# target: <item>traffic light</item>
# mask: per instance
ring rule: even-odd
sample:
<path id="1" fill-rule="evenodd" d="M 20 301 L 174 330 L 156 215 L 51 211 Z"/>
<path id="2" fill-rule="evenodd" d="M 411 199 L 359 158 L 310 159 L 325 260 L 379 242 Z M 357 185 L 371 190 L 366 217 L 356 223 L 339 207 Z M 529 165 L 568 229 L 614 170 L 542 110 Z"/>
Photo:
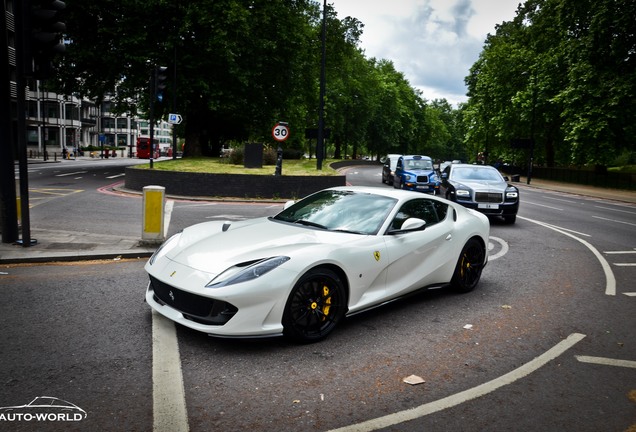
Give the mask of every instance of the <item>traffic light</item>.
<path id="1" fill-rule="evenodd" d="M 26 9 L 26 20 L 24 28 L 27 52 L 25 58 L 27 65 L 25 72 L 37 79 L 44 79 L 49 77 L 54 73 L 53 60 L 56 55 L 65 52 L 65 46 L 62 42 L 62 34 L 66 29 L 65 23 L 60 21 L 61 11 L 66 8 L 66 4 L 60 0 L 30 0 Z M 32 57 L 33 63 L 29 62 Z"/>
<path id="2" fill-rule="evenodd" d="M 167 75 L 166 76 L 167 67 L 163 66 L 155 66 L 155 97 L 157 101 L 162 102 L 164 95 L 164 91 L 166 87 L 166 83 Z"/>

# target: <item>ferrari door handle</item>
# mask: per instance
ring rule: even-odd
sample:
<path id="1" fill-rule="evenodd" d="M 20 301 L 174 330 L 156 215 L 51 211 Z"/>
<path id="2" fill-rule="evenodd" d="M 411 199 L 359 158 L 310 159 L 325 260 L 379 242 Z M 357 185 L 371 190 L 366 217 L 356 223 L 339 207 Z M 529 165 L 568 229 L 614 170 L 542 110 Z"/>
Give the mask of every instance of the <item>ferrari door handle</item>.
<path id="1" fill-rule="evenodd" d="M 446 237 L 445 240 L 448 241 L 452 239 L 452 234 L 449 233 Z"/>

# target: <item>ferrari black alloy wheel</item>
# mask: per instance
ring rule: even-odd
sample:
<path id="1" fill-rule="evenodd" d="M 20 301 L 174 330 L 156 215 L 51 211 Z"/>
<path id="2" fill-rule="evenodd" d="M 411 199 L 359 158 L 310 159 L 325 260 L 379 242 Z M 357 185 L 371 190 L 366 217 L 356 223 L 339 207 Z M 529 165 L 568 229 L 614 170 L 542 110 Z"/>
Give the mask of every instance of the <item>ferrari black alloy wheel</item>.
<path id="1" fill-rule="evenodd" d="M 457 291 L 463 293 L 471 291 L 476 287 L 480 279 L 484 265 L 485 253 L 485 248 L 479 240 L 475 238 L 471 238 L 464 247 L 461 253 L 454 273 L 451 282 L 452 287 Z"/>
<path id="2" fill-rule="evenodd" d="M 334 272 L 325 268 L 317 268 L 309 271 L 297 282 L 292 291 L 286 305 L 283 317 L 284 334 L 291 339 L 302 342 L 315 342 L 325 338 L 336 326 L 346 312 L 346 294 L 344 286 L 338 275 Z"/>

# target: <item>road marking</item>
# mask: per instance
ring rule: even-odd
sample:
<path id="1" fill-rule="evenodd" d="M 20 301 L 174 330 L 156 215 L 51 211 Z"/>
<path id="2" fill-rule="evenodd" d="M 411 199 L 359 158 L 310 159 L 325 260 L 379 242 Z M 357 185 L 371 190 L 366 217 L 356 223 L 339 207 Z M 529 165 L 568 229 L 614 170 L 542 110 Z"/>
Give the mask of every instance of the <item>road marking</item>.
<path id="1" fill-rule="evenodd" d="M 616 279 L 608 262 L 596 248 L 586 241 L 569 233 L 565 229 L 552 225 L 520 216 L 518 216 L 519 218 L 545 227 L 561 233 L 578 241 L 587 247 L 596 257 L 603 269 L 606 280 L 606 284 L 605 295 L 616 295 Z"/>
<path id="2" fill-rule="evenodd" d="M 167 238 L 167 236 L 169 225 L 171 220 L 171 216 L 174 206 L 174 201 L 171 201 L 171 200 L 166 202 L 165 206 L 164 215 L 164 238 Z"/>
<path id="3" fill-rule="evenodd" d="M 627 292 L 622 294 L 632 297 L 636 297 L 636 292 Z"/>
<path id="4" fill-rule="evenodd" d="M 627 251 L 604 251 L 605 254 L 636 254 L 636 250 L 629 250 Z"/>
<path id="5" fill-rule="evenodd" d="M 60 174 L 54 175 L 57 177 L 71 176 L 72 175 L 85 174 L 88 172 L 86 171 L 78 171 L 80 172 L 76 172 Z"/>
<path id="6" fill-rule="evenodd" d="M 551 227 L 556 229 L 559 230 L 565 231 L 579 235 L 586 237 L 591 237 L 591 235 L 584 233 L 579 232 L 569 229 L 562 227 L 557 226 L 542 222 L 543 225 L 547 227 Z"/>
<path id="7" fill-rule="evenodd" d="M 488 240 L 493 240 L 501 245 L 501 250 L 497 253 L 488 257 L 489 261 L 491 261 L 499 258 L 505 255 L 509 250 L 509 246 L 505 240 L 495 237 L 491 236 Z M 489 245 L 490 247 L 490 242 Z"/>
<path id="8" fill-rule="evenodd" d="M 174 323 L 152 309 L 153 343 L 153 432 L 189 432 L 189 426 L 185 398 L 185 394 L 176 329 Z M 167 201 L 165 205 L 164 220 L 164 237 L 167 234 L 175 201 Z"/>
<path id="9" fill-rule="evenodd" d="M 105 177 L 108 179 L 112 179 L 120 177 L 125 176 L 125 173 L 120 173 L 122 174 L 119 174 L 111 176 Z"/>
<path id="10" fill-rule="evenodd" d="M 607 221 L 624 224 L 632 226 L 636 226 L 636 224 L 628 222 L 621 221 L 607 218 L 596 216 L 591 216 L 594 218 Z"/>
<path id="11" fill-rule="evenodd" d="M 632 361 L 615 359 L 599 357 L 585 356 L 575 356 L 576 359 L 581 362 L 602 365 L 623 367 L 630 368 L 636 368 L 636 361 Z"/>
<path id="12" fill-rule="evenodd" d="M 174 323 L 152 309 L 153 364 L 152 368 L 153 382 L 153 432 L 187 432 L 189 428 L 178 342 Z"/>
<path id="13" fill-rule="evenodd" d="M 636 266 L 636 263 L 614 263 L 615 266 L 622 267 Z"/>
<path id="14" fill-rule="evenodd" d="M 636 214 L 635 212 L 631 211 L 623 210 L 612 208 L 600 206 L 595 206 L 596 208 L 613 211 L 620 212 L 622 212 L 630 214 Z"/>
<path id="15" fill-rule="evenodd" d="M 540 204 L 533 202 L 524 200 L 523 203 L 525 204 L 529 204 L 537 206 L 544 207 L 560 211 L 564 211 L 562 210 L 564 209 L 541 204 Z"/>
<path id="16" fill-rule="evenodd" d="M 502 376 L 473 388 L 424 405 L 367 421 L 357 424 L 335 429 L 329 432 L 366 432 L 380 429 L 420 418 L 425 416 L 460 404 L 485 395 L 525 377 L 555 359 L 584 338 L 583 334 L 574 333 L 544 353 L 518 368 Z"/>
<path id="17" fill-rule="evenodd" d="M 546 195 L 545 198 L 551 200 L 560 201 L 565 202 L 571 204 L 583 204 L 578 201 L 571 200 L 567 199 L 560 198 L 556 198 L 549 196 Z"/>

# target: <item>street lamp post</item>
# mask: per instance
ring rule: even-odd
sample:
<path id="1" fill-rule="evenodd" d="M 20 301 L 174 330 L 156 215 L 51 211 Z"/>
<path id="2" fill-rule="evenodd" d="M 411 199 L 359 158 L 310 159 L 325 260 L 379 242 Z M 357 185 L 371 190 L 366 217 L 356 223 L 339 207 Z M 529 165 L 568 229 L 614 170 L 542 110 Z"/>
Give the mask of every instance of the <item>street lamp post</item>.
<path id="1" fill-rule="evenodd" d="M 316 151 L 317 163 L 317 170 L 321 170 L 323 161 L 324 151 L 324 100 L 325 96 L 326 76 L 325 67 L 326 69 L 326 0 L 324 0 L 323 3 L 322 38 L 321 36 L 322 42 L 321 67 L 320 72 L 320 91 L 319 114 Z"/>
<path id="2" fill-rule="evenodd" d="M 536 81 L 534 73 L 531 74 L 532 96 L 531 124 L 530 127 L 530 154 L 528 168 L 527 181 L 528 186 L 531 182 L 534 155 L 535 140 L 534 133 L 535 125 L 536 103 Z"/>

